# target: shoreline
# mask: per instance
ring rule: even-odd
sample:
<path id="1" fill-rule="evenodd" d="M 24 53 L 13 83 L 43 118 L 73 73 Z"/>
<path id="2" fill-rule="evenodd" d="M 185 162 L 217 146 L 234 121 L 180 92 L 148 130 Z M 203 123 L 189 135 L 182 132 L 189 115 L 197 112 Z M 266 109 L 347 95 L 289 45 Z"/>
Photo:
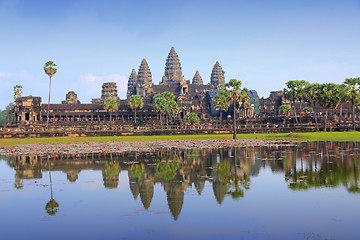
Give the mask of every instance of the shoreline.
<path id="1" fill-rule="evenodd" d="M 39 156 L 56 155 L 72 155 L 95 154 L 123 153 L 134 152 L 153 152 L 166 149 L 177 149 L 181 150 L 198 149 L 230 148 L 235 147 L 250 147 L 295 145 L 288 140 L 270 140 L 248 139 L 239 139 L 235 140 L 229 139 L 200 139 L 196 140 L 168 140 L 146 141 L 124 142 L 125 141 L 113 142 L 94 142 L 78 143 L 36 144 L 29 144 L 19 145 L 12 147 L 0 149 L 0 155 L 13 156 L 18 156 L 23 155 L 28 156 L 35 155 Z"/>

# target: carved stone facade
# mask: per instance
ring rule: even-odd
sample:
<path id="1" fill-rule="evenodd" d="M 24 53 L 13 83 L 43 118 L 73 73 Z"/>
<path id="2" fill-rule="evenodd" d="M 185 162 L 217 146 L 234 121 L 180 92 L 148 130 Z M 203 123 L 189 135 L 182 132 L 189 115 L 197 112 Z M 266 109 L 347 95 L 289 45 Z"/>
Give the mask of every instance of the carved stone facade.
<path id="1" fill-rule="evenodd" d="M 148 64 L 146 60 L 147 59 L 143 59 L 139 67 L 137 78 L 136 90 L 136 94 L 137 94 L 143 97 L 147 97 L 152 94 L 153 90 L 152 88 L 153 86 L 152 79 L 152 75 Z"/>
<path id="2" fill-rule="evenodd" d="M 196 71 L 196 72 L 192 80 L 192 84 L 199 85 L 203 85 L 203 80 L 199 72 L 200 71 Z"/>
<path id="3" fill-rule="evenodd" d="M 198 70 L 191 81 L 184 78 L 179 57 L 174 48 L 172 47 L 166 60 L 164 75 L 159 85 L 153 85 L 151 71 L 146 59 L 142 60 L 137 73 L 133 68 L 128 81 L 127 98 L 126 100 L 120 100 L 118 96 L 118 90 L 115 82 L 108 82 L 103 84 L 100 98 L 92 99 L 91 104 L 80 104 L 74 91 L 70 91 L 66 96 L 66 100 L 59 104 L 50 104 L 50 121 L 65 121 L 69 122 L 76 121 L 100 121 L 112 119 L 113 120 L 129 120 L 133 118 L 133 113 L 128 105 L 128 101 L 131 95 L 138 94 L 144 99 L 144 107 L 137 113 L 140 118 L 150 120 L 157 119 L 158 114 L 153 107 L 153 97 L 157 94 L 167 91 L 174 93 L 179 109 L 179 117 L 181 122 L 188 113 L 193 112 L 197 113 L 200 118 L 206 119 L 212 116 L 216 116 L 219 112 L 212 112 L 211 102 L 213 97 L 211 94 L 205 97 L 208 92 L 223 88 L 225 84 L 225 78 L 224 73 L 218 61 L 214 66 L 211 75 L 210 84 L 205 84 Z M 24 121 L 24 119 L 29 119 L 33 121 L 42 121 L 46 120 L 47 104 L 41 104 L 41 98 L 35 98 L 30 96 L 28 100 L 24 98 L 16 102 L 16 108 L 14 112 L 17 121 Z M 115 97 L 118 102 L 119 108 L 117 112 L 112 113 L 112 117 L 104 108 L 104 100 L 111 97 Z M 248 112 L 250 117 L 253 112 L 249 105 Z M 34 107 L 24 108 L 24 104 Z M 32 97 L 32 103 L 28 103 Z M 36 111 L 30 110 L 35 108 Z"/>
<path id="4" fill-rule="evenodd" d="M 131 95 L 137 94 L 136 93 L 136 86 L 138 77 L 135 69 L 132 69 L 132 71 L 129 78 L 128 83 L 127 95 L 127 99 L 129 99 Z"/>
<path id="5" fill-rule="evenodd" d="M 80 104 L 80 102 L 77 98 L 77 94 L 73 91 L 69 91 L 66 95 L 66 100 L 62 101 L 62 104 Z"/>
<path id="6" fill-rule="evenodd" d="M 165 72 L 163 77 L 162 78 L 162 82 L 159 84 L 170 84 L 176 82 L 181 82 L 185 81 L 185 80 L 182 74 L 182 70 L 180 61 L 178 55 L 175 50 L 174 47 L 172 47 L 168 56 L 166 60 L 165 67 Z"/>
<path id="7" fill-rule="evenodd" d="M 118 98 L 118 93 L 117 86 L 115 82 L 108 82 L 103 84 L 101 94 L 101 98 L 92 99 L 92 103 L 95 104 L 103 104 L 105 99 L 109 98 L 113 98 L 117 99 L 117 102 L 121 101 L 120 100 L 119 96 Z"/>
<path id="8" fill-rule="evenodd" d="M 218 61 L 217 61 L 214 66 L 212 70 L 210 81 L 210 84 L 213 88 L 220 89 L 224 88 L 225 84 L 225 73 L 222 68 Z"/>

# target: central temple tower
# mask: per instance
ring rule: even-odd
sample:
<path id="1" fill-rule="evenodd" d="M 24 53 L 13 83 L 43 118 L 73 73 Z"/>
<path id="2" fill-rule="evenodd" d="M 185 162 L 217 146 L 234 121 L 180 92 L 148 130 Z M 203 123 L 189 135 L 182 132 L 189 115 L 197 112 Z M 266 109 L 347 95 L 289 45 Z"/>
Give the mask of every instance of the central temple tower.
<path id="1" fill-rule="evenodd" d="M 185 80 L 182 74 L 182 70 L 181 65 L 178 54 L 176 52 L 174 48 L 175 47 L 172 47 L 168 56 L 166 60 L 165 67 L 165 72 L 163 78 L 162 76 L 162 81 L 160 84 L 162 85 L 176 83 L 184 82 Z"/>

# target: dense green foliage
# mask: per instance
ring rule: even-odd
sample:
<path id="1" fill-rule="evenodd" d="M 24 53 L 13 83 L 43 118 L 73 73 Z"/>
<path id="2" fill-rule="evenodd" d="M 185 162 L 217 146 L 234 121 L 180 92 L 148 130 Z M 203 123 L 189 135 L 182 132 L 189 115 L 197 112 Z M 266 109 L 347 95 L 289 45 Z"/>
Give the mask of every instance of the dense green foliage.
<path id="1" fill-rule="evenodd" d="M 163 93 L 155 95 L 153 100 L 154 106 L 155 111 L 159 112 L 160 116 L 161 125 L 161 129 L 163 124 L 162 121 L 162 117 L 165 116 L 167 120 L 167 124 L 168 124 L 177 116 L 178 112 L 179 111 L 177 102 L 175 101 L 175 97 L 173 93 L 165 91 Z"/>
<path id="2" fill-rule="evenodd" d="M 177 172 L 179 168 L 179 163 L 173 162 L 166 163 L 158 162 L 156 165 L 155 172 L 155 176 L 168 181 L 173 180 L 176 176 Z"/>
<path id="3" fill-rule="evenodd" d="M 112 112 L 114 112 L 118 110 L 118 103 L 116 98 L 115 97 L 111 97 L 104 100 L 104 107 L 106 111 L 110 112 L 110 122 L 112 119 Z"/>
<path id="4" fill-rule="evenodd" d="M 134 122 L 136 125 L 136 110 L 138 109 L 142 109 L 144 105 L 144 103 L 142 97 L 139 95 L 131 95 L 130 100 L 129 98 L 129 103 L 128 103 L 130 108 L 134 110 Z"/>
<path id="5" fill-rule="evenodd" d="M 185 121 L 190 124 L 192 125 L 196 125 L 200 123 L 200 122 L 199 118 L 197 114 L 193 112 L 192 112 L 188 114 L 187 114 L 185 118 Z"/>

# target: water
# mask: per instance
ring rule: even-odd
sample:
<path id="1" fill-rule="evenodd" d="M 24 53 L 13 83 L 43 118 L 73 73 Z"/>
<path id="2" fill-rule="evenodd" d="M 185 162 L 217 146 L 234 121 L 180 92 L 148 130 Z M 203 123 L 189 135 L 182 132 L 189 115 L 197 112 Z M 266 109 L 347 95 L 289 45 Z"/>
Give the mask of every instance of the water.
<path id="1" fill-rule="evenodd" d="M 176 150 L 151 154 L 108 155 L 98 159 L 90 155 L 85 159 L 58 156 L 55 160 L 33 156 L 8 157 L 0 156 L 0 239 L 194 239 L 360 239 L 360 199 L 360 143 L 329 143 L 317 142 L 289 146 L 183 151 Z"/>

